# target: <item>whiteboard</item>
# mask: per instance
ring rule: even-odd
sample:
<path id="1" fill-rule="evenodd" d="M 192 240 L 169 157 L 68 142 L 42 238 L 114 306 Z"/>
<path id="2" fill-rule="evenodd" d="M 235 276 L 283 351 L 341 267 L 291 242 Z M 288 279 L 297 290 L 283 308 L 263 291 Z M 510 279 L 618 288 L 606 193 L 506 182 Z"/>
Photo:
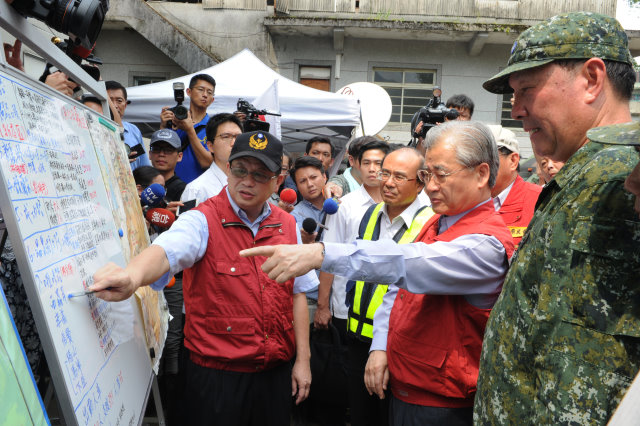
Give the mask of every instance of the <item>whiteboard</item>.
<path id="1" fill-rule="evenodd" d="M 67 293 L 80 291 L 91 285 L 93 273 L 110 260 L 124 267 L 131 252 L 129 238 L 133 228 L 144 227 L 139 205 L 124 204 L 127 188 L 116 188 L 105 168 L 112 159 L 104 157 L 105 149 L 126 164 L 126 155 L 115 126 L 94 112 L 65 96 L 5 66 L 0 71 L 0 203 L 55 386 L 67 424 L 90 425 L 140 424 L 152 378 L 152 373 L 142 320 L 134 299 L 116 303 L 107 303 L 91 295 L 69 299 Z M 126 213 L 114 216 L 125 209 L 139 212 L 136 220 Z"/>

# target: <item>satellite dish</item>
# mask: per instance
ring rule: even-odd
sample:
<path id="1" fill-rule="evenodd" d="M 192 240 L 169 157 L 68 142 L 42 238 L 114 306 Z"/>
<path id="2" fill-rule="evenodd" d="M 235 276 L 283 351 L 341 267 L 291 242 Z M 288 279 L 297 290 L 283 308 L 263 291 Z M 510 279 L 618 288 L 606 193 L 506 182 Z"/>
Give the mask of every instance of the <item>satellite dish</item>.
<path id="1" fill-rule="evenodd" d="M 371 135 L 375 135 L 385 127 L 391 117 L 392 107 L 392 102 L 387 92 L 381 87 L 375 84 L 367 82 L 356 82 L 343 87 L 336 92 L 343 95 L 356 97 L 360 102 L 361 118 L 362 124 L 358 130 L 356 136 Z"/>

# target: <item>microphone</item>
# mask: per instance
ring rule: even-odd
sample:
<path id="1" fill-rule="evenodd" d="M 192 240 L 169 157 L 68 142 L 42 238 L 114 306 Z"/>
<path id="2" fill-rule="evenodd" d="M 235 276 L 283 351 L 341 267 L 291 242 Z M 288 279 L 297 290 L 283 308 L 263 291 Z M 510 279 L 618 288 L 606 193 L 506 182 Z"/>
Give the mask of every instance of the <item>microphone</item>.
<path id="1" fill-rule="evenodd" d="M 165 205 L 164 198 L 166 193 L 165 188 L 161 185 L 157 183 L 153 183 L 146 188 L 140 195 L 141 203 L 143 206 L 154 207 L 159 207 Z"/>
<path id="2" fill-rule="evenodd" d="M 145 214 L 145 218 L 153 225 L 155 225 L 160 228 L 168 228 L 174 223 L 176 219 L 174 214 L 170 211 L 166 209 L 162 208 L 149 208 Z"/>
<path id="3" fill-rule="evenodd" d="M 335 214 L 338 210 L 339 205 L 335 198 L 329 198 L 324 201 L 322 210 L 327 214 L 331 215 Z"/>
<path id="4" fill-rule="evenodd" d="M 287 188 L 282 190 L 280 194 L 280 198 L 282 201 L 292 205 L 296 203 L 297 199 L 297 195 L 296 191 L 291 188 Z"/>
<path id="5" fill-rule="evenodd" d="M 328 229 L 325 225 L 318 223 L 312 218 L 305 218 L 302 223 L 302 227 L 304 231 L 310 234 L 314 233 L 316 229 L 318 226 L 326 230 L 328 230 Z"/>

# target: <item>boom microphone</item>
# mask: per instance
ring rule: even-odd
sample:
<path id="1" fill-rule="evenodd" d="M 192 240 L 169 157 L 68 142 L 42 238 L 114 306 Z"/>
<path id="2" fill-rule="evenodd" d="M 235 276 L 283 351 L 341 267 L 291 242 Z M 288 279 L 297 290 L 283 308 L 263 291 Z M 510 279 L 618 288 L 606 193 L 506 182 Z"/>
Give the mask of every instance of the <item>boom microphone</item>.
<path id="1" fill-rule="evenodd" d="M 296 191 L 291 188 L 287 188 L 282 190 L 280 194 L 280 198 L 282 201 L 292 205 L 296 203 L 297 199 L 297 195 Z"/>
<path id="2" fill-rule="evenodd" d="M 161 185 L 157 183 L 153 183 L 143 190 L 140 196 L 142 206 L 155 207 L 159 207 L 165 205 L 164 198 L 166 193 L 165 188 Z"/>
<path id="3" fill-rule="evenodd" d="M 147 210 L 145 214 L 145 218 L 152 224 L 160 228 L 169 228 L 175 221 L 175 215 L 170 211 L 166 209 L 162 208 L 152 208 Z"/>

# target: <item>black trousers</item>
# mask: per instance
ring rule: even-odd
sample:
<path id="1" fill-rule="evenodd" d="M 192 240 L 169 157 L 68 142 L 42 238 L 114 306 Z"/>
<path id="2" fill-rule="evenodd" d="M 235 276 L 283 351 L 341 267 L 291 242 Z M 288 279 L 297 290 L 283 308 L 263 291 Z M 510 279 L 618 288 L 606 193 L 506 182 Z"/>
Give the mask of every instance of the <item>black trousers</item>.
<path id="1" fill-rule="evenodd" d="M 292 399 L 291 392 L 291 363 L 286 363 L 275 368 L 257 373 L 245 373 L 213 369 L 200 366 L 188 359 L 186 369 L 186 382 L 184 412 L 184 425 L 197 426 L 285 426 L 290 425 Z"/>
<path id="2" fill-rule="evenodd" d="M 415 405 L 404 402 L 392 396 L 390 403 L 390 424 L 393 426 L 438 426 L 442 425 L 453 426 L 472 426 L 473 422 L 473 407 L 457 408 L 434 407 Z"/>
<path id="3" fill-rule="evenodd" d="M 344 426 L 348 404 L 348 401 L 340 401 L 339 403 L 329 404 L 319 401 L 314 392 L 318 393 L 314 386 L 312 377 L 311 393 L 308 401 L 303 402 L 303 406 L 306 403 L 309 407 L 309 411 L 307 418 L 311 421 L 305 424 L 310 424 L 322 426 Z M 346 334 L 347 320 L 338 318 L 333 316 L 331 321 L 338 331 L 341 346 L 346 346 Z"/>
<path id="4" fill-rule="evenodd" d="M 388 391 L 385 399 L 380 399 L 376 394 L 369 395 L 364 382 L 364 373 L 369 354 L 370 343 L 360 341 L 349 335 L 347 339 L 348 355 L 347 375 L 348 381 L 348 388 L 351 411 L 351 426 L 387 426 L 389 417 L 389 393 Z"/>

